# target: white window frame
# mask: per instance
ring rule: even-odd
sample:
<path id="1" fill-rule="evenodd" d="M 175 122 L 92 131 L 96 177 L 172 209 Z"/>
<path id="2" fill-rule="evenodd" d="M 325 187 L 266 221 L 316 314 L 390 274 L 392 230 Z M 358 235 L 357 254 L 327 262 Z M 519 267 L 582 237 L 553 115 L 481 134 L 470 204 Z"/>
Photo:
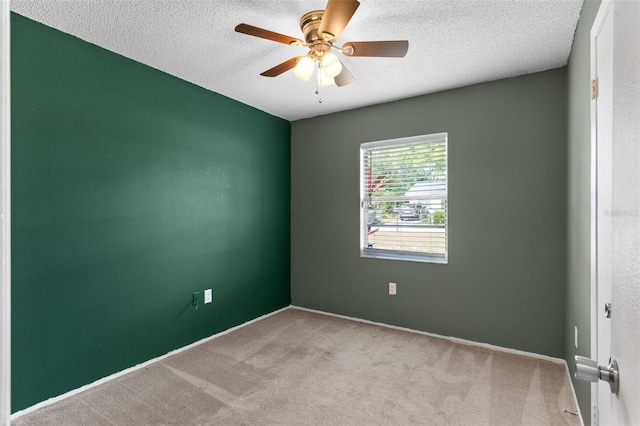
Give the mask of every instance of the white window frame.
<path id="1" fill-rule="evenodd" d="M 361 143 L 360 148 L 360 172 L 359 176 L 360 198 L 360 257 L 366 258 L 398 260 L 444 264 L 448 263 L 449 210 L 448 195 L 449 190 L 448 171 L 448 132 L 439 133 L 384 140 Z M 369 149 L 377 147 L 388 147 L 396 145 L 403 145 L 441 141 L 445 142 L 445 179 L 444 200 L 446 200 L 446 210 L 444 228 L 445 239 L 444 237 L 445 251 L 444 256 L 441 254 L 374 248 L 367 247 L 369 230 L 368 223 L 368 216 L 367 183 L 365 177 L 364 152 Z M 412 196 L 390 196 L 388 201 L 399 200 L 411 201 Z M 378 200 L 385 201 L 387 197 L 377 197 Z"/>

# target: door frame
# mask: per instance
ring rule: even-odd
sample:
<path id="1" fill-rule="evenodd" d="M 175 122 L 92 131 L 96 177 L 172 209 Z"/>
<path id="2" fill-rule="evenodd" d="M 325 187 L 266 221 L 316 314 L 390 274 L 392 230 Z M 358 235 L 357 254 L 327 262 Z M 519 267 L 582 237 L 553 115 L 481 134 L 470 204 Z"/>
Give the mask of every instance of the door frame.
<path id="1" fill-rule="evenodd" d="M 599 309 L 598 303 L 597 270 L 597 118 L 596 99 L 590 99 L 590 127 L 591 143 L 590 150 L 591 157 L 590 166 L 590 191 L 591 195 L 590 206 L 590 291 L 591 295 L 590 314 L 591 359 L 597 359 L 598 351 L 598 325 L 597 321 Z M 597 60 L 596 51 L 597 42 L 596 38 L 613 4 L 613 0 L 602 0 L 590 32 L 590 82 L 597 77 Z M 598 404 L 598 383 L 591 383 L 591 404 L 590 423 L 599 422 L 597 410 Z"/>
<path id="2" fill-rule="evenodd" d="M 11 343 L 11 274 L 10 213 L 11 215 L 10 194 L 11 185 L 10 178 L 10 108 L 11 104 L 10 89 L 10 2 L 6 0 L 0 0 L 0 69 L 0 424 L 10 426 L 11 402 L 11 351 L 10 347 Z"/>

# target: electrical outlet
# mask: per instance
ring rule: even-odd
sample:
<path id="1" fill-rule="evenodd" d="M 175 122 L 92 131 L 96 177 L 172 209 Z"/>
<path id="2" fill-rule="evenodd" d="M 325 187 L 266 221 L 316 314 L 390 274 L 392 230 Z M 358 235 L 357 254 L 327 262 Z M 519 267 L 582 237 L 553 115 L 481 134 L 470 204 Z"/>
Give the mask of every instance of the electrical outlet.
<path id="1" fill-rule="evenodd" d="M 204 291 L 204 303 L 207 304 L 212 302 L 212 291 L 211 289 L 207 289 L 205 290 Z"/>
<path id="2" fill-rule="evenodd" d="M 396 283 L 390 282 L 389 285 L 389 295 L 396 295 L 397 293 L 397 287 Z"/>

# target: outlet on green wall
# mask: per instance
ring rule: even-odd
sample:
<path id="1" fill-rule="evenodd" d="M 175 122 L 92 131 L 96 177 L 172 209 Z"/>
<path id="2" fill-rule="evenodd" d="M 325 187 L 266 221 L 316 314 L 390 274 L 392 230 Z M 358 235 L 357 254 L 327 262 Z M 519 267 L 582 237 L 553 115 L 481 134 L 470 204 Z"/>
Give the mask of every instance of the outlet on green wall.
<path id="1" fill-rule="evenodd" d="M 290 123 L 102 49 L 12 13 L 12 361 L 12 410 L 19 410 L 289 304 L 290 300 Z M 191 293 L 211 287 L 215 284 L 215 303 L 193 310 Z"/>

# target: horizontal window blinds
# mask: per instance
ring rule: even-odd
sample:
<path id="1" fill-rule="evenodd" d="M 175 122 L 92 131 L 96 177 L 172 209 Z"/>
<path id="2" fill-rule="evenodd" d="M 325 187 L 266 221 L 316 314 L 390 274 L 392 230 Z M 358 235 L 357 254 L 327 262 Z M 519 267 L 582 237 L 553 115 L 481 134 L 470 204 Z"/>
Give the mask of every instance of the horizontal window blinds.
<path id="1" fill-rule="evenodd" d="M 407 258 L 415 257 L 442 261 L 447 259 L 448 208 L 447 203 L 447 134 L 439 134 L 363 144 L 361 148 L 361 251 L 364 256 L 378 257 Z"/>

